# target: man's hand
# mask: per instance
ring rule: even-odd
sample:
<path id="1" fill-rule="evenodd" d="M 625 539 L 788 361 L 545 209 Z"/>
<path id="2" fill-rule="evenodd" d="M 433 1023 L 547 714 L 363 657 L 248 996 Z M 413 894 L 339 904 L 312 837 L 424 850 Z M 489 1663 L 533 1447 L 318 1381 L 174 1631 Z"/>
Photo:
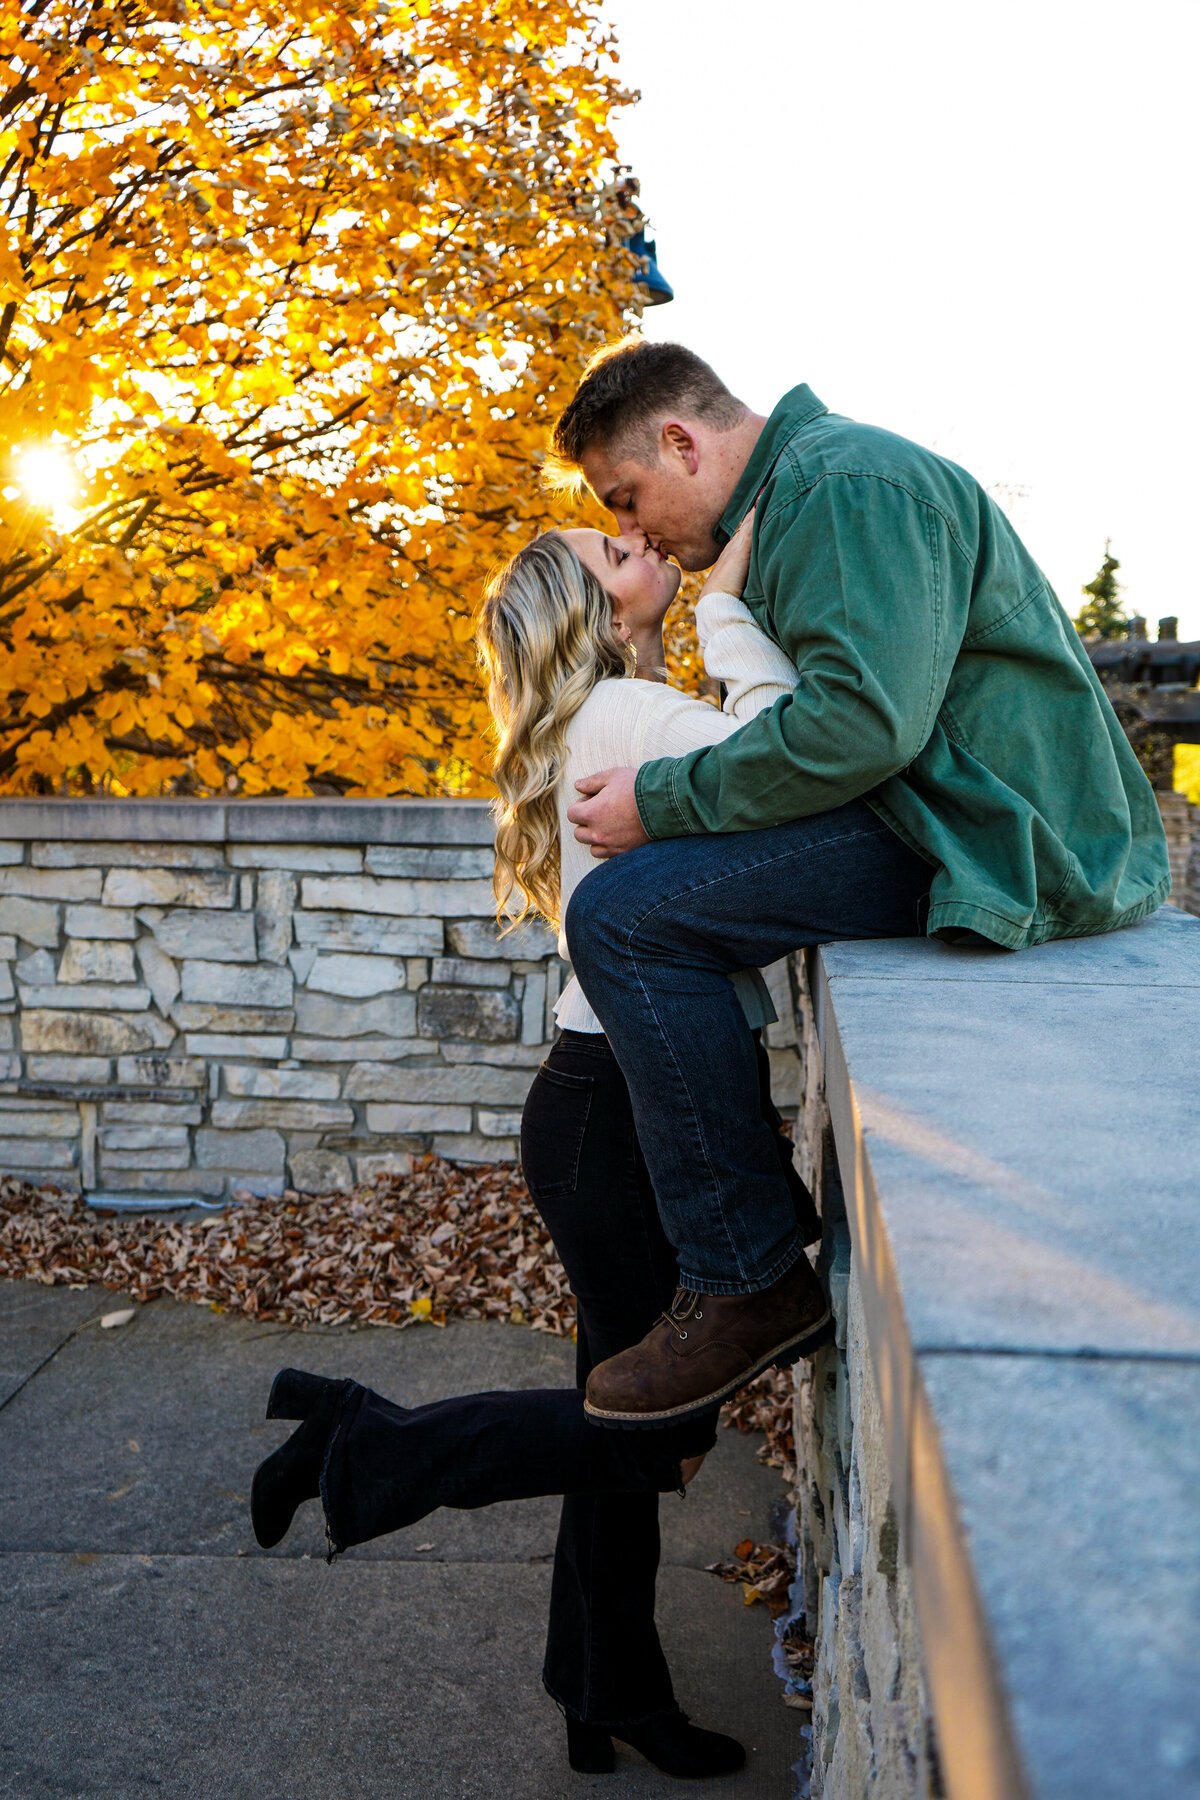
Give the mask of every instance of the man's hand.
<path id="1" fill-rule="evenodd" d="M 642 826 L 636 803 L 634 789 L 636 770 L 627 766 L 599 772 L 575 782 L 576 789 L 584 798 L 575 802 L 568 810 L 568 818 L 575 827 L 574 837 L 580 842 L 589 845 L 593 856 L 604 860 L 650 842 Z"/>

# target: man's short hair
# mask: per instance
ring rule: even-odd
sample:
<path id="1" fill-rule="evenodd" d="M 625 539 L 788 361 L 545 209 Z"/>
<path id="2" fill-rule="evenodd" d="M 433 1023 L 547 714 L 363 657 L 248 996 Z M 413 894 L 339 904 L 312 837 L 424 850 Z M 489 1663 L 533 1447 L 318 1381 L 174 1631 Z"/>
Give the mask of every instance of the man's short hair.
<path id="1" fill-rule="evenodd" d="M 555 425 L 545 474 L 553 487 L 578 490 L 582 459 L 588 448 L 599 447 L 612 456 L 631 456 L 649 466 L 657 459 L 658 421 L 671 412 L 703 422 L 721 432 L 739 424 L 746 410 L 705 361 L 680 344 L 649 342 L 633 334 L 601 350 L 590 361 L 574 395 Z"/>

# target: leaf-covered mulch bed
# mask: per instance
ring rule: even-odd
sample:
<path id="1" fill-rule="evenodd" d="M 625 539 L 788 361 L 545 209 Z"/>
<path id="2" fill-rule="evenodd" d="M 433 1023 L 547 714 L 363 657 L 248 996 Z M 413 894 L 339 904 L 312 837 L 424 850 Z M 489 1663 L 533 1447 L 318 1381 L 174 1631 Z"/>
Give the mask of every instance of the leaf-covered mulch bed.
<path id="1" fill-rule="evenodd" d="M 0 1277 L 34 1279 L 50 1285 L 101 1284 L 143 1303 L 163 1296 L 295 1325 L 367 1323 L 403 1328 L 422 1323 L 444 1324 L 449 1317 L 510 1320 L 562 1337 L 574 1332 L 575 1304 L 561 1265 L 515 1163 L 464 1167 L 429 1156 L 407 1176 L 387 1177 L 349 1192 L 262 1199 L 242 1194 L 234 1206 L 202 1218 L 95 1212 L 73 1194 L 0 1177 Z M 725 1408 L 725 1422 L 743 1432 L 765 1432 L 758 1458 L 794 1479 L 790 1372 L 768 1371 Z"/>
<path id="2" fill-rule="evenodd" d="M 201 1218 L 95 1212 L 74 1195 L 0 1180 L 0 1275 L 27 1276 L 49 1283 L 101 1283 L 143 1302 L 165 1296 L 297 1325 L 371 1323 L 403 1328 L 427 1320 L 441 1325 L 448 1317 L 512 1319 L 562 1337 L 573 1330 L 574 1306 L 563 1270 L 513 1163 L 466 1168 L 430 1156 L 408 1176 L 387 1178 L 350 1192 L 263 1199 L 244 1194 L 227 1210 Z"/>

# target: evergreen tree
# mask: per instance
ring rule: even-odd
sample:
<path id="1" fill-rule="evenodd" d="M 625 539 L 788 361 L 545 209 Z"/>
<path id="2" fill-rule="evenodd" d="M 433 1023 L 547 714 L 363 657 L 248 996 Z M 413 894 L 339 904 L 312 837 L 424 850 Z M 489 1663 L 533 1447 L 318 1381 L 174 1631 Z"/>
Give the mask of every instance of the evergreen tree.
<path id="1" fill-rule="evenodd" d="M 1121 586 L 1116 579 L 1116 572 L 1120 566 L 1119 560 L 1111 556 L 1110 540 L 1106 540 L 1104 559 L 1098 572 L 1090 583 L 1084 584 L 1081 591 L 1088 598 L 1073 622 L 1081 636 L 1114 639 L 1124 635 L 1127 621 L 1121 599 Z"/>

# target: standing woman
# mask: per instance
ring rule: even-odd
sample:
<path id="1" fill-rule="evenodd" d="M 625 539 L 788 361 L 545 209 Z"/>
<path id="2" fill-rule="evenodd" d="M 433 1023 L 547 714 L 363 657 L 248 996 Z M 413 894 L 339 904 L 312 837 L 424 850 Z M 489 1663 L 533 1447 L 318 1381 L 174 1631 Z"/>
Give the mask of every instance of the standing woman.
<path id="1" fill-rule="evenodd" d="M 585 1419 L 582 1388 L 593 1365 L 639 1341 L 672 1299 L 677 1274 L 635 1132 L 627 1087 L 598 1022 L 573 978 L 555 1008 L 562 1033 L 534 1079 L 523 1115 L 522 1164 L 530 1191 L 554 1242 L 578 1301 L 577 1388 L 472 1395 L 408 1411 L 355 1384 L 284 1370 L 273 1384 L 267 1415 L 305 1422 L 256 1472 L 251 1505 L 256 1537 L 265 1548 L 283 1539 L 298 1504 L 320 1496 L 332 1553 L 414 1522 L 441 1504 L 468 1508 L 554 1492 L 564 1496 L 554 1569 L 543 1683 L 565 1713 L 570 1766 L 598 1774 L 614 1768 L 613 1737 L 633 1745 L 665 1773 L 692 1778 L 729 1773 L 745 1760 L 737 1740 L 693 1726 L 678 1706 L 654 1622 L 659 1492 L 684 1490 L 715 1440 L 717 1410 L 650 1432 L 607 1430 Z M 615 539 L 589 530 L 548 531 L 516 556 L 491 581 L 479 612 L 478 633 L 496 731 L 497 907 L 518 921 L 535 911 L 560 924 L 571 891 L 594 864 L 565 821 L 576 779 L 609 766 L 638 764 L 718 741 L 794 685 L 793 666 L 757 628 L 739 598 L 749 562 L 751 520 L 747 520 L 710 575 L 696 613 L 708 673 L 728 684 L 724 713 L 664 685 L 662 622 L 679 586 L 679 570 L 639 536 Z M 820 1232 L 812 1201 L 792 1170 L 791 1149 L 770 1100 L 765 1053 L 760 1050 L 764 1128 L 773 1131 L 809 1242 Z M 760 974 L 746 970 L 733 978 L 752 1027 L 775 1017 Z"/>

